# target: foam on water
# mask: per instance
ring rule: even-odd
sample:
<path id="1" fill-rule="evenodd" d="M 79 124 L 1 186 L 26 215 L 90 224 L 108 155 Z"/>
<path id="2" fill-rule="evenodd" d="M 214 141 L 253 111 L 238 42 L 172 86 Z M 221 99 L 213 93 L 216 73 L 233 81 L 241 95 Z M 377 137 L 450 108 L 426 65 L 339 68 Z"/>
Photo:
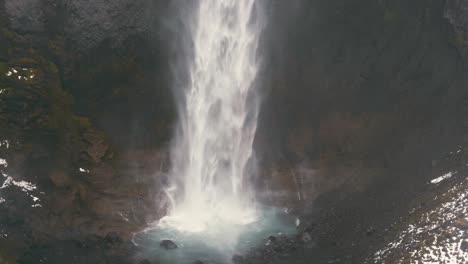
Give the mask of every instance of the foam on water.
<path id="1" fill-rule="evenodd" d="M 287 236 L 296 234 L 295 218 L 286 214 L 281 210 L 263 207 L 257 210 L 258 216 L 258 221 L 244 225 L 235 225 L 228 229 L 224 230 L 209 227 L 203 232 L 188 232 L 173 228 L 165 228 L 151 227 L 144 231 L 135 235 L 134 241 L 142 250 L 137 258 L 164 263 L 192 264 L 195 260 L 199 260 L 206 264 L 215 263 L 231 263 L 232 256 L 237 254 L 242 255 L 260 246 L 268 244 L 268 237 L 272 235 L 277 236 Z M 178 248 L 174 250 L 167 250 L 160 247 L 159 245 L 162 240 L 172 240 L 177 244 Z M 230 237 L 235 233 L 237 237 L 235 245 L 230 244 Z M 221 237 L 226 239 L 218 239 Z"/>

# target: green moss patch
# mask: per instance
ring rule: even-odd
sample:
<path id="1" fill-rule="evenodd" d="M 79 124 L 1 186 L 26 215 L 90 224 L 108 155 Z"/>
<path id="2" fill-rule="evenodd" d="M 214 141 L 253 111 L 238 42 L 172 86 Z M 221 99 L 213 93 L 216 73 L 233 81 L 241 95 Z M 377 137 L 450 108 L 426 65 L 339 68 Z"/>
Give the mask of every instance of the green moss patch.
<path id="1" fill-rule="evenodd" d="M 2 77 L 7 73 L 9 68 L 7 64 L 1 61 L 0 62 L 0 75 L 2 75 Z"/>

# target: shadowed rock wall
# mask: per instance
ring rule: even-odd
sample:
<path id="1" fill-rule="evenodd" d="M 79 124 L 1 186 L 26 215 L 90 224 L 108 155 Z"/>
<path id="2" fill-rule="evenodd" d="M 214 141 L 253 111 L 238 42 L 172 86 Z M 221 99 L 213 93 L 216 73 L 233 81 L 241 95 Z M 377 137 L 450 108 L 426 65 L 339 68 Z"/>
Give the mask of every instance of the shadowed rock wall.
<path id="1" fill-rule="evenodd" d="M 381 239 L 365 235 L 370 227 L 384 230 L 406 212 L 430 180 L 458 167 L 463 167 L 467 156 L 461 150 L 450 166 L 442 165 L 448 153 L 467 148 L 468 127 L 466 122 L 468 91 L 465 45 L 466 37 L 466 1 L 375 1 L 371 0 L 349 1 L 275 1 L 271 11 L 270 29 L 265 40 L 269 49 L 266 73 L 265 100 L 256 142 L 263 168 L 270 168 L 258 184 L 274 191 L 283 203 L 300 200 L 307 208 L 308 227 L 319 246 L 310 255 L 314 260 L 326 262 L 334 256 L 354 256 L 348 263 L 363 263 L 363 254 Z"/>
<path id="2" fill-rule="evenodd" d="M 93 235 L 105 236 L 111 232 L 128 239 L 131 233 L 159 217 L 165 211 L 157 209 L 163 198 L 159 194 L 161 172 L 167 168 L 166 147 L 174 118 L 172 95 L 169 88 L 167 43 L 163 42 L 164 27 L 162 18 L 168 7 L 166 1 L 7 1 L 0 2 L 0 157 L 9 163 L 1 165 L 0 198 L 0 227 L 9 239 L 0 239 L 0 257 L 3 252 L 14 254 L 32 245 L 58 239 L 79 239 Z M 38 187 L 29 191 L 18 186 L 23 181 Z M 14 182 L 7 182 L 10 176 Z"/>
<path id="3" fill-rule="evenodd" d="M 307 167 L 314 170 L 313 179 L 326 186 L 336 186 L 346 183 L 350 189 L 357 190 L 389 173 L 393 175 L 401 171 L 425 174 L 431 171 L 432 161 L 464 140 L 466 129 L 463 116 L 466 111 L 466 96 L 465 59 L 454 41 L 459 29 L 446 18 L 451 6 L 443 1 L 363 1 L 293 1 L 289 3 L 275 3 L 272 9 L 271 30 L 268 34 L 266 42 L 270 48 L 267 74 L 270 78 L 265 90 L 266 97 L 257 141 L 261 159 L 271 167 L 278 166 L 280 171 L 286 168 Z"/>

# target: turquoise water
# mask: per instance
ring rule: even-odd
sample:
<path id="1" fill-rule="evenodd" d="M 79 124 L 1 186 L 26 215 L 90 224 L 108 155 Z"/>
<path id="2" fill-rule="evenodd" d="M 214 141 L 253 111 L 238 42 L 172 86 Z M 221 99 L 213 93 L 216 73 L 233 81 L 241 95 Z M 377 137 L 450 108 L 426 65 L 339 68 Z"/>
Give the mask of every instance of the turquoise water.
<path id="1" fill-rule="evenodd" d="M 140 254 L 136 257 L 139 259 L 145 259 L 163 264 L 191 264 L 198 260 L 202 261 L 206 264 L 215 263 L 231 263 L 232 256 L 237 255 L 242 255 L 255 248 L 267 244 L 269 236 L 291 236 L 296 234 L 296 218 L 276 208 L 263 208 L 259 213 L 258 221 L 254 223 L 240 227 L 234 227 L 209 233 L 190 233 L 182 232 L 172 229 L 162 229 L 157 227 L 147 230 L 135 235 L 134 241 L 140 249 Z M 179 248 L 172 250 L 167 250 L 160 247 L 160 242 L 166 239 L 171 240 L 177 244 Z"/>

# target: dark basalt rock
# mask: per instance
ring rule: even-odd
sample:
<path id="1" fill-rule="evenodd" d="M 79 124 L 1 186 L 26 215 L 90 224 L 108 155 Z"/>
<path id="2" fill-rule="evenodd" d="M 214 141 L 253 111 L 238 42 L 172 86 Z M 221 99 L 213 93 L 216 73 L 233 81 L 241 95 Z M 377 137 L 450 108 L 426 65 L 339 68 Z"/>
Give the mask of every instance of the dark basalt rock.
<path id="1" fill-rule="evenodd" d="M 178 247 L 176 243 L 171 240 L 162 240 L 160 244 L 160 247 L 166 249 L 166 250 L 170 250 L 177 249 Z"/>
<path id="2" fill-rule="evenodd" d="M 77 0 L 54 1 L 30 0 L 5 0 L 5 9 L 7 17 L 11 24 L 13 29 L 19 32 L 34 33 L 44 33 L 50 30 L 56 31 L 60 31 L 70 40 L 75 48 L 81 51 L 85 51 L 98 45 L 107 39 L 113 39 L 117 43 L 121 42 L 130 35 L 144 32 L 151 35 L 152 26 L 158 18 L 158 13 L 162 11 L 165 1 L 131 0 L 101 1 Z"/>
<path id="3" fill-rule="evenodd" d="M 312 238 L 311 234 L 307 231 L 306 231 L 302 233 L 300 237 L 302 242 L 307 243 L 311 241 L 312 239 Z"/>
<path id="4" fill-rule="evenodd" d="M 118 234 L 114 232 L 111 232 L 106 235 L 105 240 L 108 244 L 117 244 L 122 243 L 122 239 L 121 238 Z"/>
<path id="5" fill-rule="evenodd" d="M 277 240 L 278 239 L 274 236 L 269 236 L 268 239 L 268 241 L 272 242 L 276 242 Z"/>
<path id="6" fill-rule="evenodd" d="M 468 251 L 468 240 L 464 240 L 461 244 L 460 249 L 466 252 Z"/>
<path id="7" fill-rule="evenodd" d="M 468 46 L 468 0 L 446 0 L 444 15 L 452 27 L 453 31 L 452 42 L 457 48 L 462 55 L 464 56 L 465 60 L 468 59 L 468 54 L 467 50 Z"/>
<path id="8" fill-rule="evenodd" d="M 232 261 L 234 264 L 238 264 L 243 263 L 244 259 L 245 260 L 244 256 L 239 255 L 235 255 L 232 257 Z"/>
<path id="9" fill-rule="evenodd" d="M 11 24 L 14 29 L 24 32 L 40 32 L 44 30 L 45 20 L 44 13 L 41 7 L 42 3 L 42 0 L 5 0 L 4 3 L 7 14 Z"/>
<path id="10" fill-rule="evenodd" d="M 372 236 L 377 230 L 373 227 L 369 227 L 366 231 L 366 236 Z"/>

